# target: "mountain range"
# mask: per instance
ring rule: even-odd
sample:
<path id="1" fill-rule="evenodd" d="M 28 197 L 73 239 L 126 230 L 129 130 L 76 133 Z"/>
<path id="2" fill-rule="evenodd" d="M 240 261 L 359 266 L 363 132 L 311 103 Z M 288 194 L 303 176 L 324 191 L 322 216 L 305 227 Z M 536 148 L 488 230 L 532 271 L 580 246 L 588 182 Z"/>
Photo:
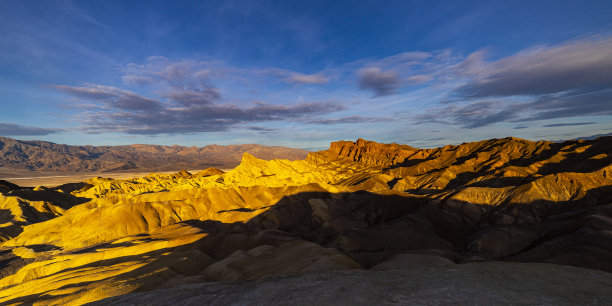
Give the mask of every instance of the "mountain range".
<path id="1" fill-rule="evenodd" d="M 168 146 L 139 144 L 118 146 L 73 146 L 41 141 L 23 141 L 4 137 L 0 137 L 0 173 L 9 173 L 17 171 L 72 172 L 102 172 L 135 170 L 150 171 L 177 171 L 183 169 L 202 169 L 210 167 L 225 168 L 233 168 L 239 164 L 242 154 L 246 152 L 259 158 L 268 160 L 278 158 L 295 160 L 305 158 L 308 152 L 304 150 L 277 146 L 266 146 L 254 144 L 231 145 L 223 146 L 214 144 L 201 147 Z"/>

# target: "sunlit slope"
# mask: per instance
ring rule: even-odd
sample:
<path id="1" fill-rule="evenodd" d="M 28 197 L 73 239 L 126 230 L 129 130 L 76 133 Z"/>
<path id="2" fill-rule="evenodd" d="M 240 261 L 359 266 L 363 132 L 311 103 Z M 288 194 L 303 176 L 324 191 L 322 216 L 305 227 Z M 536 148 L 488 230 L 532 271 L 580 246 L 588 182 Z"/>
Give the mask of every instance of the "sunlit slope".
<path id="1" fill-rule="evenodd" d="M 31 190 L 6 183 L 0 186 L 0 232 L 3 242 L 0 254 L 7 264 L 0 268 L 0 303 L 80 304 L 139 290 L 149 290 L 200 281 L 253 279 L 274 275 L 403 264 L 394 258 L 418 258 L 419 262 L 457 263 L 484 260 L 506 260 L 552 262 L 582 266 L 612 271 L 612 205 L 612 137 L 592 141 L 536 142 L 513 138 L 504 138 L 431 149 L 419 149 L 403 145 L 377 143 L 363 140 L 334 142 L 328 150 L 312 153 L 304 160 L 261 160 L 245 153 L 239 166 L 227 172 L 212 168 L 197 173 L 153 174 L 144 177 L 124 180 L 95 178 L 81 184 Z M 404 252 L 418 252 L 407 257 Z"/>
<path id="2" fill-rule="evenodd" d="M 80 198 L 60 192 L 42 187 L 38 187 L 34 189 L 22 189 L 18 186 L 4 181 L 0 181 L 0 242 L 3 242 L 21 233 L 26 225 L 47 221 L 64 214 L 66 210 L 80 203 L 87 201 L 89 199 Z"/>
<path id="3" fill-rule="evenodd" d="M 185 225 L 174 225 L 152 232 L 148 235 L 128 237 L 111 243 L 98 245 L 91 248 L 68 252 L 50 251 L 45 257 L 38 256 L 35 261 L 22 267 L 15 273 L 0 280 L 0 303 L 31 303 L 39 300 L 43 304 L 80 304 L 110 296 L 114 296 L 131 292 L 145 285 L 162 284 L 169 278 L 179 275 L 191 274 L 188 269 L 202 269 L 214 261 L 208 255 L 197 251 L 172 252 L 175 247 L 193 242 L 205 236 L 201 229 Z M 34 256 L 31 249 L 17 248 L 12 251 L 18 255 L 28 257 Z"/>
<path id="4" fill-rule="evenodd" d="M 358 173 L 368 173 L 381 171 L 358 163 L 334 163 L 318 164 L 308 161 L 271 160 L 267 161 L 258 159 L 249 154 L 245 153 L 239 166 L 226 173 L 218 172 L 204 172 L 191 175 L 185 171 L 174 174 L 152 174 L 144 177 L 127 180 L 112 180 L 97 178 L 87 181 L 92 187 L 73 193 L 78 196 L 93 198 L 106 197 L 110 195 L 135 195 L 152 192 L 186 190 L 197 188 L 210 188 L 214 187 L 225 188 L 258 186 L 273 187 L 298 186 L 315 183 L 330 184 L 337 184 L 343 180 L 354 176 Z"/>
<path id="5" fill-rule="evenodd" d="M 4 243 L 6 247 L 22 246 L 43 244 L 56 246 L 66 250 L 85 247 L 114 240 L 126 236 L 149 232 L 154 229 L 186 220 L 212 220 L 227 223 L 246 221 L 270 207 L 283 197 L 301 192 L 322 191 L 327 190 L 319 184 L 284 187 L 267 187 L 261 186 L 222 188 L 195 189 L 150 193 L 133 196 L 112 197 L 97 199 L 69 210 L 63 216 L 44 222 L 30 225 L 24 228 L 24 232 L 17 237 Z"/>

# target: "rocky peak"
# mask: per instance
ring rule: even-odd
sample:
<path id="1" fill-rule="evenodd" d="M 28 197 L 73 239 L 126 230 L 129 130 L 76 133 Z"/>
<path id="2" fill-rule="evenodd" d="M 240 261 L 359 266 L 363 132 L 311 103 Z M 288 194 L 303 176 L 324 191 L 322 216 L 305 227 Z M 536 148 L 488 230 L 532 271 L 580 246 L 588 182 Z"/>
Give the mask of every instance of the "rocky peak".
<path id="1" fill-rule="evenodd" d="M 332 142 L 328 150 L 309 154 L 308 160 L 311 162 L 321 163 L 339 160 L 347 160 L 361 163 L 369 165 L 383 166 L 387 166 L 402 162 L 406 158 L 414 153 L 417 149 L 406 145 L 390 144 L 383 144 L 358 138 L 355 142 L 345 141 Z"/>

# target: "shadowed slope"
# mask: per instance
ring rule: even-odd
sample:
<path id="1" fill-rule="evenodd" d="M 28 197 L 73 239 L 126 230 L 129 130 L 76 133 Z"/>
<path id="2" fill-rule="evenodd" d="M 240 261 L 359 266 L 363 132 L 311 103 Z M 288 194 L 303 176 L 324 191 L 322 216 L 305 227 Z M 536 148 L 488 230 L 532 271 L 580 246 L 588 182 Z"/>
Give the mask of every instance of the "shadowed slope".
<path id="1" fill-rule="evenodd" d="M 251 281 L 238 283 L 201 283 L 185 285 L 175 288 L 130 294 L 102 300 L 92 305 L 124 304 L 161 305 L 175 304 L 186 305 L 200 305 L 204 302 L 222 305 L 255 305 L 270 304 L 315 305 L 327 304 L 338 305 L 421 305 L 457 304 L 474 305 L 519 304 L 570 305 L 595 305 L 612 303 L 612 298 L 607 292 L 612 282 L 609 274 L 598 271 L 592 271 L 576 268 L 543 264 L 491 263 L 473 263 L 464 265 L 448 267 L 434 267 L 410 270 L 378 271 L 339 271 Z"/>

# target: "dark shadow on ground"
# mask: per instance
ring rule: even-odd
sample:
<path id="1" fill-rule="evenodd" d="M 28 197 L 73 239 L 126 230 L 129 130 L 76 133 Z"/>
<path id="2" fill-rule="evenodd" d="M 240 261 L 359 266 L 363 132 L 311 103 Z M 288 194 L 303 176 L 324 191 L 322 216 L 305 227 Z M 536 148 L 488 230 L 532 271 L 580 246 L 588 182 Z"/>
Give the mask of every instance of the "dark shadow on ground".
<path id="1" fill-rule="evenodd" d="M 273 245 L 275 240 L 282 242 L 292 239 L 301 239 L 317 243 L 323 246 L 337 248 L 367 268 L 402 252 L 424 250 L 442 250 L 455 262 L 466 262 L 480 260 L 508 260 L 550 262 L 603 270 L 612 272 L 612 233 L 607 231 L 612 230 L 612 185 L 589 190 L 581 200 L 561 202 L 542 201 L 526 204 L 477 205 L 455 200 L 451 201 L 399 195 L 383 195 L 363 191 L 337 194 L 322 192 L 310 192 L 284 197 L 268 210 L 243 223 L 226 224 L 213 221 L 186 221 L 209 232 L 208 236 L 195 243 L 200 250 L 218 259 L 224 258 L 238 249 L 248 250 L 266 241 Z M 584 262 L 575 256 L 576 250 L 595 259 Z M 576 232 L 597 234 L 576 237 Z"/>

